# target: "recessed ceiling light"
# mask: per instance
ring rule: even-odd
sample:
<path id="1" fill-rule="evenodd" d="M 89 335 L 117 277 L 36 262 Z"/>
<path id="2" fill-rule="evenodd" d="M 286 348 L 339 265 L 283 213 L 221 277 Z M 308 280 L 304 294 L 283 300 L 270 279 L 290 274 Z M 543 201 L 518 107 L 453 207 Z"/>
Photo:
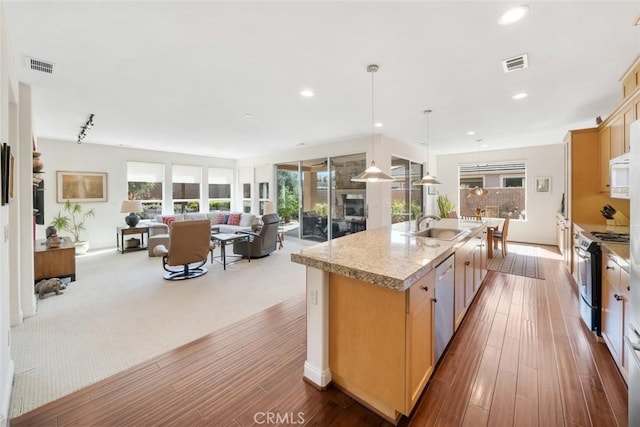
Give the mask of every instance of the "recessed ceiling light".
<path id="1" fill-rule="evenodd" d="M 383 127 L 383 123 L 380 122 L 376 122 L 374 126 L 379 128 L 382 127 Z"/>
<path id="2" fill-rule="evenodd" d="M 467 135 L 474 135 L 475 133 L 475 131 L 469 131 L 468 130 Z"/>
<path id="3" fill-rule="evenodd" d="M 249 113 L 248 113 L 244 115 L 245 118 L 249 118 L 253 116 Z"/>
<path id="4" fill-rule="evenodd" d="M 487 148 L 488 146 L 488 144 L 483 144 L 482 143 L 481 148 Z"/>
<path id="5" fill-rule="evenodd" d="M 512 96 L 512 99 L 517 100 L 523 99 L 527 97 L 528 95 L 527 93 L 521 92 L 522 93 L 518 93 Z"/>
<path id="6" fill-rule="evenodd" d="M 312 97 L 314 96 L 314 92 L 313 91 L 309 89 L 305 89 L 300 92 L 300 96 L 301 95 L 304 97 Z"/>
<path id="7" fill-rule="evenodd" d="M 529 7 L 525 5 L 521 5 L 510 9 L 503 13 L 498 20 L 499 25 L 509 25 L 514 23 L 520 20 L 526 16 L 529 11 Z"/>

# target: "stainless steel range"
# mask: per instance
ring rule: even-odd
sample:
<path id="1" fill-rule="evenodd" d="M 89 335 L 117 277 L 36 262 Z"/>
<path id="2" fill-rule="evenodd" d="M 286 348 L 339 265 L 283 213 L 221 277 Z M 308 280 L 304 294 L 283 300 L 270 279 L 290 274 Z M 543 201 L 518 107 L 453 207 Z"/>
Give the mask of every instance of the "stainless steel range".
<path id="1" fill-rule="evenodd" d="M 593 331 L 600 335 L 601 324 L 600 321 L 601 289 L 601 248 L 599 242 L 589 236 L 588 234 L 580 232 L 574 235 L 574 249 L 577 259 L 576 267 L 577 271 L 576 278 L 579 286 L 580 302 L 580 310 L 581 316 L 586 325 Z"/>

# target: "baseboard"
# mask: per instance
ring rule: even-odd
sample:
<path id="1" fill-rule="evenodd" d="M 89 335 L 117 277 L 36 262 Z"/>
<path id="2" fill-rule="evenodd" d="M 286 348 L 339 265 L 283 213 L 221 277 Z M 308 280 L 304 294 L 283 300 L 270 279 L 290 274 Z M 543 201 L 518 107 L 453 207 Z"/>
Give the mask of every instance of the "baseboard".
<path id="1" fill-rule="evenodd" d="M 13 360 L 9 359 L 8 368 L 6 374 L 6 382 L 2 386 L 2 400 L 0 403 L 0 426 L 4 427 L 9 425 L 9 409 L 11 398 L 11 394 L 13 383 L 15 366 Z"/>
<path id="2" fill-rule="evenodd" d="M 304 376 L 307 381 L 316 385 L 318 389 L 326 388 L 332 381 L 331 372 L 328 368 L 323 371 L 318 370 L 315 366 L 311 365 L 308 361 L 305 361 L 304 368 Z"/>

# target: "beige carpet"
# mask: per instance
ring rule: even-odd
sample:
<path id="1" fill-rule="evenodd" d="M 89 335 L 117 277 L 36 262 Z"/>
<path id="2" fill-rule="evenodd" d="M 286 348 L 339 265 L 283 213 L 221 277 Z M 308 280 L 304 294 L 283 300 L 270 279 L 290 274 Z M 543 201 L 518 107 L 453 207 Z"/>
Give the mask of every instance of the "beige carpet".
<path id="1" fill-rule="evenodd" d="M 230 264 L 225 272 L 220 264 L 207 262 L 208 274 L 196 279 L 174 282 L 164 280 L 160 258 L 149 258 L 146 251 L 121 254 L 114 249 L 77 257 L 77 279 L 59 296 L 52 295 L 38 302 L 38 313 L 11 330 L 12 352 L 16 372 L 9 415 L 13 418 L 51 401 L 203 336 L 219 328 L 249 316 L 287 299 L 305 292 L 305 268 L 290 261 L 290 253 L 312 243 L 286 238 L 285 247 L 265 258 Z"/>
<path id="2" fill-rule="evenodd" d="M 540 279 L 545 279 L 544 274 L 543 263 L 540 254 L 540 248 L 535 246 L 511 244 L 507 245 L 508 251 L 506 258 L 502 258 L 502 253 L 500 249 L 494 251 L 494 258 L 489 260 L 488 269 L 498 271 L 505 273 Z"/>

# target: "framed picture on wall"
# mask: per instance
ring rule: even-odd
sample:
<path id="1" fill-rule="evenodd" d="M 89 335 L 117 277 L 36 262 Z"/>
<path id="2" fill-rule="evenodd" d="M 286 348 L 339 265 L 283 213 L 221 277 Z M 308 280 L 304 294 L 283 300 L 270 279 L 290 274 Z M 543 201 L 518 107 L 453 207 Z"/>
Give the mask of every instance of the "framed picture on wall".
<path id="1" fill-rule="evenodd" d="M 549 177 L 536 177 L 535 180 L 535 191 L 538 193 L 550 193 L 551 191 L 551 178 Z"/>
<path id="2" fill-rule="evenodd" d="M 72 202 L 107 202 L 107 173 L 97 172 L 79 172 L 57 171 L 57 203 L 63 203 L 68 200 Z"/>

